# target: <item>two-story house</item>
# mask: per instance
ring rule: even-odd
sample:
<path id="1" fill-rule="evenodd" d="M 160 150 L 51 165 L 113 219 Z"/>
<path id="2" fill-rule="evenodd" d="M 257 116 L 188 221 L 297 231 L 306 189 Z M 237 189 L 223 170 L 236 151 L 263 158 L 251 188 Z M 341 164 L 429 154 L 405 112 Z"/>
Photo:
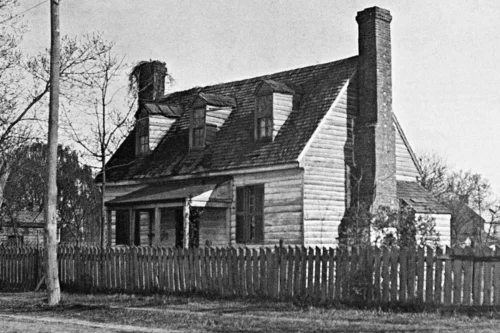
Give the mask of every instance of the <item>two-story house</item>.
<path id="1" fill-rule="evenodd" d="M 374 207 L 382 206 L 398 207 L 401 203 L 412 206 L 418 213 L 434 215 L 443 245 L 450 243 L 450 212 L 418 184 L 419 164 L 392 109 L 391 16 L 388 10 L 374 7 L 359 12 L 356 18 L 359 29 L 359 55 L 331 62 L 238 81 L 195 88 L 164 95 L 165 64 L 158 61 L 145 62 L 136 68 L 139 97 L 139 108 L 136 114 L 136 125 L 107 164 L 107 193 L 106 204 L 109 210 L 108 241 L 111 245 L 123 244 L 180 246 L 187 241 L 202 245 L 207 241 L 216 246 L 259 244 L 271 245 L 283 240 L 285 244 L 332 246 L 337 244 L 340 224 L 354 196 Z"/>

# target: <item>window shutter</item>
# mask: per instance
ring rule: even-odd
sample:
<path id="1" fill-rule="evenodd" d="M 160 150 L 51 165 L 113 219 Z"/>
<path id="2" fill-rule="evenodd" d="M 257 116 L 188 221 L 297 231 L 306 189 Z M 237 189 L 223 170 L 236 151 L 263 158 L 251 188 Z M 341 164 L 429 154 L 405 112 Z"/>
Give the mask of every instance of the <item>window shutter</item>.
<path id="1" fill-rule="evenodd" d="M 255 242 L 262 242 L 264 239 L 264 185 L 260 185 L 255 187 L 254 194 L 255 192 L 255 205 L 254 209 L 255 209 L 254 213 L 255 223 Z"/>
<path id="2" fill-rule="evenodd" d="M 236 242 L 241 243 L 245 241 L 245 211 L 244 188 L 240 187 L 236 189 Z"/>

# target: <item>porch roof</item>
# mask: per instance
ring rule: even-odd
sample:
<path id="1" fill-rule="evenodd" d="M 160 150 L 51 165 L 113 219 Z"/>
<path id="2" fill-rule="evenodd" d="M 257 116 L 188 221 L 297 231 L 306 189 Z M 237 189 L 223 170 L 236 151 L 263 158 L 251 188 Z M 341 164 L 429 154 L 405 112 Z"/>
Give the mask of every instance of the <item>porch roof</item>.
<path id="1" fill-rule="evenodd" d="M 106 203 L 107 206 L 142 203 L 183 201 L 190 197 L 193 206 L 203 206 L 208 202 L 216 202 L 229 203 L 231 202 L 229 193 L 219 190 L 229 185 L 228 181 L 220 180 L 212 180 L 201 183 L 191 184 L 185 182 L 169 183 L 160 183 L 149 185 L 136 191 L 130 193 L 116 198 Z"/>

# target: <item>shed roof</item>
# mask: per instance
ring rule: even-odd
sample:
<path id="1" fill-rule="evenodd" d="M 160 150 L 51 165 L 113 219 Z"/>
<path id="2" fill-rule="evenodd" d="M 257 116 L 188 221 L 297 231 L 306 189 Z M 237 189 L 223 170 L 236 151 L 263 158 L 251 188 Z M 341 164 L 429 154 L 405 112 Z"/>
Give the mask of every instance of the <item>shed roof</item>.
<path id="1" fill-rule="evenodd" d="M 418 183 L 409 181 L 397 181 L 397 195 L 399 200 L 404 200 L 404 202 L 414 208 L 417 213 L 426 213 L 447 214 L 451 214 L 451 211 L 445 206 L 437 201 L 435 197 L 428 191 Z"/>

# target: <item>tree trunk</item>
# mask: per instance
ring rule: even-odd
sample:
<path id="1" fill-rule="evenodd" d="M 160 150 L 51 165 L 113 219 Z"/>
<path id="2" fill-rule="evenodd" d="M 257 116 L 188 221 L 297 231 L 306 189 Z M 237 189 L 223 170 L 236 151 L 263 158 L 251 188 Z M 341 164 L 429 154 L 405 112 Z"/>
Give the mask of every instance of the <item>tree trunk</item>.
<path id="1" fill-rule="evenodd" d="M 10 166 L 8 162 L 6 161 L 0 161 L 0 207 L 2 207 L 4 196 L 4 192 L 6 184 L 10 174 Z"/>
<path id="2" fill-rule="evenodd" d="M 183 212 L 184 220 L 183 222 L 184 226 L 184 237 L 183 244 L 185 249 L 189 249 L 190 244 L 189 243 L 190 239 L 189 235 L 190 231 L 190 198 L 186 198 L 185 201 L 183 208 Z"/>
<path id="3" fill-rule="evenodd" d="M 101 222 L 100 229 L 101 247 L 103 247 L 107 244 L 106 240 L 107 236 L 105 230 L 107 223 L 107 217 L 105 203 L 106 184 L 105 163 L 104 158 L 103 156 L 102 169 L 102 175 L 101 196 Z"/>
<path id="4" fill-rule="evenodd" d="M 59 0 L 51 0 L 51 57 L 50 80 L 49 121 L 48 145 L 47 158 L 47 185 L 45 197 L 44 214 L 46 226 L 45 227 L 45 250 L 44 254 L 45 264 L 45 279 L 47 287 L 48 300 L 48 304 L 52 306 L 57 305 L 60 301 L 60 289 L 58 273 L 57 252 L 57 186 L 56 182 L 57 174 L 58 123 L 59 95 L 59 54 L 60 50 L 59 40 L 60 36 L 59 25 Z"/>

